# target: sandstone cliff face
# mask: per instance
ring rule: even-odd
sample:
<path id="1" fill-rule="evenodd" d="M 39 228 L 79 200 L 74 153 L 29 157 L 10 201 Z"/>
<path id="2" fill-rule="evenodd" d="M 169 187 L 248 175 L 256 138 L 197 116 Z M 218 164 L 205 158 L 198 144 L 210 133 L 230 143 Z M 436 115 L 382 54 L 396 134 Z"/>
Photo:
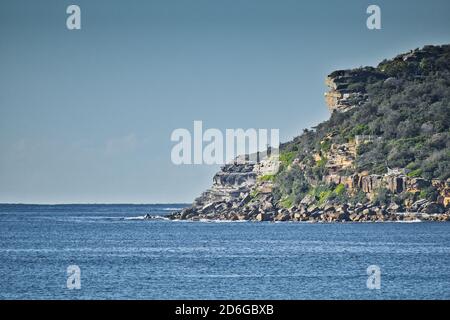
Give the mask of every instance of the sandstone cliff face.
<path id="1" fill-rule="evenodd" d="M 435 180 L 432 180 L 432 185 L 436 187 L 440 192 L 439 199 L 438 197 L 439 202 L 443 204 L 446 208 L 450 206 L 450 180 L 445 181 L 441 181 L 437 179 L 433 179 Z"/>
<path id="2" fill-rule="evenodd" d="M 218 173 L 213 178 L 213 184 L 211 188 L 205 191 L 202 195 L 195 199 L 192 207 L 182 212 L 181 218 L 189 218 L 190 215 L 201 215 L 206 218 L 217 210 L 227 210 L 248 200 L 249 200 L 249 194 L 256 181 L 257 174 L 254 171 L 255 164 L 251 163 L 236 163 L 224 165 Z"/>
<path id="3" fill-rule="evenodd" d="M 344 70 L 336 71 L 327 76 L 325 83 L 329 88 L 329 91 L 325 93 L 325 101 L 331 113 L 335 111 L 339 112 L 345 112 L 363 104 L 368 100 L 368 96 L 362 87 L 357 84 L 362 82 L 366 82 L 369 77 L 375 79 L 386 78 L 373 68 L 361 68 L 363 69 L 351 70 Z"/>
<path id="4" fill-rule="evenodd" d="M 257 162 L 252 162 L 247 160 L 237 159 L 232 163 L 224 165 L 221 169 L 213 178 L 213 184 L 211 188 L 205 191 L 202 195 L 195 199 L 191 207 L 185 209 L 180 212 L 175 214 L 172 218 L 177 219 L 192 219 L 196 220 L 203 219 L 244 220 L 250 219 L 263 221 L 268 219 L 271 214 L 267 211 L 274 207 L 272 194 L 272 181 L 258 181 L 258 178 L 266 175 L 272 175 L 276 172 L 278 165 L 278 159 L 267 158 Z M 256 193 L 259 195 L 258 202 L 251 203 Z"/>
<path id="5" fill-rule="evenodd" d="M 213 178 L 213 188 L 222 189 L 235 189 L 246 188 L 252 185 L 256 182 L 256 174 L 254 170 L 255 165 L 251 163 L 238 164 L 237 162 L 232 164 L 228 164 L 223 166 L 220 172 L 217 173 Z"/>
<path id="6" fill-rule="evenodd" d="M 345 170 L 353 167 L 356 156 L 356 145 L 352 142 L 353 143 L 333 144 L 331 145 L 330 149 L 326 154 L 327 162 L 325 166 L 330 174 L 336 174 Z"/>

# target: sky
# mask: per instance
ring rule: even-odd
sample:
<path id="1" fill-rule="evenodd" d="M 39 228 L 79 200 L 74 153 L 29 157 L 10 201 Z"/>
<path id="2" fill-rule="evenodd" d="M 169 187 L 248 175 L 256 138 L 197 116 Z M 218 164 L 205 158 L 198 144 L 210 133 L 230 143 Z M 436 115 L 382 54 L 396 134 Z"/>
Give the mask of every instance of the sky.
<path id="1" fill-rule="evenodd" d="M 46 1 L 0 0 L 0 203 L 153 203 L 190 202 L 211 184 L 219 165 L 174 165 L 171 160 L 171 150 L 175 143 L 170 140 L 171 132 L 179 127 L 193 131 L 193 120 L 202 120 L 204 128 L 279 128 L 281 141 L 286 141 L 330 117 L 322 95 L 326 90 L 324 79 L 331 71 L 378 64 L 382 60 L 424 45 L 450 43 L 450 0 L 405 1 L 317 0 L 311 1 L 275 0 L 162 0 L 154 1 L 96 0 Z M 371 3 L 380 6 L 382 30 L 369 30 L 366 26 L 367 8 Z M 81 7 L 81 30 L 68 30 L 66 9 L 71 3 Z"/>

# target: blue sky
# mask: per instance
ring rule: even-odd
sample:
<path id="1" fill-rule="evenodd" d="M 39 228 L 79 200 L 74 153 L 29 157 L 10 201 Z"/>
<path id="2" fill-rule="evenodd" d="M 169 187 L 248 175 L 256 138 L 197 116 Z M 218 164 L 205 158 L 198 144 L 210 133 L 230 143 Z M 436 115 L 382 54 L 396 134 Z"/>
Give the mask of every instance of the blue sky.
<path id="1" fill-rule="evenodd" d="M 279 128 L 281 140 L 286 141 L 329 117 L 323 98 L 325 76 L 334 70 L 377 64 L 381 60 L 424 45 L 450 43 L 450 4 L 449 0 L 407 1 L 325 1 L 257 0 L 135 1 L 63 0 L 43 1 L 1 0 L 0 8 L 0 202 L 45 203 L 127 203 L 189 202 L 210 184 L 217 166 L 174 166 L 170 159 L 171 148 L 170 133 L 177 128 L 192 128 L 194 120 L 202 120 L 205 128 Z M 80 5 L 82 12 L 82 30 L 70 31 L 66 28 L 66 7 L 70 4 Z M 380 5 L 382 14 L 382 30 L 371 31 L 366 28 L 366 7 L 371 4 Z"/>

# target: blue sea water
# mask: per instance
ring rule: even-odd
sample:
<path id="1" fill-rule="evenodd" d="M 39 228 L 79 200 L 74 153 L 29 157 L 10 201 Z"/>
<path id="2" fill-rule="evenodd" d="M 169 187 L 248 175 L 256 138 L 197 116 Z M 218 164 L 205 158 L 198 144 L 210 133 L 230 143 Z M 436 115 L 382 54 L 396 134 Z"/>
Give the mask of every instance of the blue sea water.
<path id="1" fill-rule="evenodd" d="M 0 299 L 450 299 L 450 223 L 345 223 L 341 224 L 222 222 L 192 222 L 139 219 L 145 214 L 164 215 L 183 205 L 0 205 Z M 81 290 L 68 290 L 67 285 L 67 266 L 76 264 L 81 269 Z M 366 287 L 368 265 L 378 265 L 381 270 L 381 290 L 371 290 Z"/>

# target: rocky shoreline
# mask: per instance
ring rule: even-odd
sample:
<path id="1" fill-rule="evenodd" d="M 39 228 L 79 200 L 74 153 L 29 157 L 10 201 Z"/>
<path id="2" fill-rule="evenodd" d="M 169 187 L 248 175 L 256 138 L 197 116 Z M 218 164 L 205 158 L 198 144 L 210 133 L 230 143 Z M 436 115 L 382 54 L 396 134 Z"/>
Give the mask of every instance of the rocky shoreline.
<path id="1" fill-rule="evenodd" d="M 271 170 L 270 160 L 265 160 L 260 163 L 253 163 L 246 161 L 227 164 L 213 177 L 213 186 L 196 199 L 192 205 L 168 216 L 172 220 L 190 220 L 194 221 L 205 220 L 248 221 L 270 221 L 337 222 L 382 222 L 405 221 L 434 221 L 439 222 L 450 221 L 450 212 L 441 204 L 422 199 L 416 201 L 407 207 L 394 203 L 387 205 L 376 205 L 370 202 L 365 204 L 359 203 L 354 204 L 346 203 L 342 204 L 332 203 L 317 204 L 313 196 L 307 196 L 303 198 L 299 205 L 295 205 L 289 208 L 280 207 L 280 202 L 275 201 L 272 192 L 272 183 L 260 178 Z"/>
<path id="2" fill-rule="evenodd" d="M 233 210 L 220 210 L 223 206 L 219 204 L 211 206 L 211 210 L 205 210 L 201 212 L 197 212 L 191 208 L 187 208 L 169 215 L 168 218 L 172 220 L 185 220 L 198 221 L 202 220 L 245 221 L 266 221 L 279 222 L 283 221 L 306 222 L 389 222 L 403 221 L 405 222 L 412 221 L 432 221 L 439 222 L 450 221 L 450 213 L 427 213 L 427 203 L 418 204 L 423 212 L 401 212 L 394 206 L 389 207 L 357 204 L 356 206 L 346 205 L 329 205 L 319 208 L 313 205 L 309 207 L 306 206 L 294 207 L 290 209 L 279 209 L 275 211 L 249 210 L 245 210 L 241 212 Z"/>

